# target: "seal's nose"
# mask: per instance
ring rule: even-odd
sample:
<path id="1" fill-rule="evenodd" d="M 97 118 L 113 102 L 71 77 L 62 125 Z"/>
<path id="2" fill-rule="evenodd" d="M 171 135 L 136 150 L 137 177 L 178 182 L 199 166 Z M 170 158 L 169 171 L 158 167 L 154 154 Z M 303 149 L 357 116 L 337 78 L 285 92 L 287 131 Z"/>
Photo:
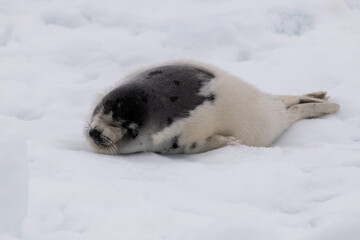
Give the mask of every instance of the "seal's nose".
<path id="1" fill-rule="evenodd" d="M 89 131 L 89 135 L 92 139 L 96 141 L 101 142 L 101 132 L 95 128 L 94 128 Z"/>

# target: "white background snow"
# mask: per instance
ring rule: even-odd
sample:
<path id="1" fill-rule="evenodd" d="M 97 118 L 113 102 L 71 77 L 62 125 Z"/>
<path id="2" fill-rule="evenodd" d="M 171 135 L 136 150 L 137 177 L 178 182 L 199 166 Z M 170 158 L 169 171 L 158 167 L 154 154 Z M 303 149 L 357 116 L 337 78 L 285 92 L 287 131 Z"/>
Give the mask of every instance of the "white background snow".
<path id="1" fill-rule="evenodd" d="M 0 239 L 49 240 L 62 239 L 153 239 L 180 240 L 259 239 L 360 240 L 360 0 L 249 1 L 221 0 L 142 1 L 90 0 L 57 1 L 45 0 L 0 0 Z M 164 156 L 150 153 L 127 156 L 106 156 L 91 152 L 81 133 L 95 95 L 120 80 L 124 74 L 141 66 L 178 58 L 193 59 L 208 62 L 224 69 L 265 91 L 278 94 L 301 94 L 325 89 L 342 108 L 337 114 L 299 122 L 286 131 L 270 148 L 255 148 L 238 145 L 195 155 Z"/>

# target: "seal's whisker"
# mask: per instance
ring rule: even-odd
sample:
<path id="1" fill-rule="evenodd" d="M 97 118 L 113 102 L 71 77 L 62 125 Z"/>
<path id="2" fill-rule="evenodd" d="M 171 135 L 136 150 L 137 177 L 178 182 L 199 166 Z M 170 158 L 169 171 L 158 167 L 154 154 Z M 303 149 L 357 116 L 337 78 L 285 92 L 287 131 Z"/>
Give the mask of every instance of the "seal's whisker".
<path id="1" fill-rule="evenodd" d="M 88 137 L 90 129 L 89 127 L 85 127 L 83 130 L 83 135 L 86 137 Z"/>
<path id="2" fill-rule="evenodd" d="M 111 145 L 111 148 L 113 152 L 113 154 L 116 154 L 117 153 L 117 149 L 115 145 Z"/>
<path id="3" fill-rule="evenodd" d="M 117 154 L 118 153 L 120 152 L 117 145 L 115 144 L 113 144 L 113 145 Z"/>

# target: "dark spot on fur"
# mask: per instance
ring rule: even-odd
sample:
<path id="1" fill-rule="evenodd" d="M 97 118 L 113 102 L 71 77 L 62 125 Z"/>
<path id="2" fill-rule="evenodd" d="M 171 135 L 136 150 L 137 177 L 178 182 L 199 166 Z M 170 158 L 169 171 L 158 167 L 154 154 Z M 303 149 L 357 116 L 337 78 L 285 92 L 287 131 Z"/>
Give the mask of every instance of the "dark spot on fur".
<path id="1" fill-rule="evenodd" d="M 154 72 L 151 72 L 150 71 L 149 76 L 153 76 L 159 74 L 163 73 L 161 72 L 163 71 L 152 71 Z"/>
<path id="2" fill-rule="evenodd" d="M 171 146 L 172 149 L 177 149 L 179 147 L 177 143 L 176 142 L 172 144 L 174 145 Z"/>
<path id="3" fill-rule="evenodd" d="M 216 76 L 211 73 L 207 71 L 197 68 L 195 69 L 198 70 L 200 72 L 204 74 L 209 78 L 213 78 Z"/>
<path id="4" fill-rule="evenodd" d="M 195 141 L 194 143 L 191 144 L 190 149 L 192 149 L 196 148 L 197 145 Z"/>
<path id="5" fill-rule="evenodd" d="M 169 125 L 173 123 L 173 119 L 170 117 L 168 117 L 167 120 L 167 124 Z"/>
<path id="6" fill-rule="evenodd" d="M 179 86 L 180 85 L 180 81 L 176 80 L 173 81 L 175 85 Z"/>
<path id="7" fill-rule="evenodd" d="M 144 103 L 147 103 L 148 101 L 147 96 L 142 96 L 141 99 Z"/>
<path id="8" fill-rule="evenodd" d="M 138 131 L 134 131 L 133 129 L 128 129 L 128 135 L 133 139 L 135 139 L 138 135 Z"/>
<path id="9" fill-rule="evenodd" d="M 171 147 L 171 149 L 175 149 L 179 148 L 178 141 L 178 136 L 177 136 L 175 137 L 174 138 L 173 143 Z"/>
<path id="10" fill-rule="evenodd" d="M 174 96 L 170 97 L 171 102 L 175 102 L 178 98 L 178 96 Z"/>
<path id="11" fill-rule="evenodd" d="M 135 139 L 138 135 L 140 130 L 140 126 L 138 125 L 131 124 L 131 122 L 127 121 L 121 124 L 121 125 L 125 130 L 126 128 L 126 135 L 127 135 L 133 139 Z"/>
<path id="12" fill-rule="evenodd" d="M 210 94 L 210 95 L 206 97 L 206 100 L 213 102 L 214 102 L 215 98 L 215 95 L 214 94 Z"/>

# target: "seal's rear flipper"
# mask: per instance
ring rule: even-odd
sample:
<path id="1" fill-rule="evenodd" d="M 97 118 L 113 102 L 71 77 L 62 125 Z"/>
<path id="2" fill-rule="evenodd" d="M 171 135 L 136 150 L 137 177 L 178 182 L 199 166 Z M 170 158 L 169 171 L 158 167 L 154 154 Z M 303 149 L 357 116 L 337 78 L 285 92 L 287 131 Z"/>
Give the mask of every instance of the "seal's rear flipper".
<path id="1" fill-rule="evenodd" d="M 328 102 L 329 97 L 326 92 L 322 91 L 311 93 L 305 95 L 299 96 L 288 96 L 280 95 L 275 97 L 284 103 L 286 107 L 289 114 L 290 120 L 291 123 L 295 122 L 301 119 L 310 118 L 314 118 L 319 117 L 323 115 L 334 113 L 338 111 L 340 107 L 338 104 Z"/>
<path id="2" fill-rule="evenodd" d="M 326 103 L 329 98 L 324 91 L 320 91 L 318 92 L 310 93 L 305 95 L 299 96 L 293 96 L 281 95 L 277 95 L 276 98 L 283 102 L 286 106 L 286 108 L 289 108 L 293 106 L 298 104 L 311 103 Z"/>
<path id="3" fill-rule="evenodd" d="M 324 100 L 328 100 L 329 98 L 329 96 L 327 96 L 327 92 L 323 91 L 321 91 L 317 92 L 311 93 L 304 95 L 308 97 L 315 98 Z"/>
<path id="4" fill-rule="evenodd" d="M 288 109 L 290 116 L 291 121 L 294 122 L 301 119 L 310 118 L 314 118 L 319 117 L 323 115 L 334 113 L 338 111 L 340 107 L 339 105 L 335 103 L 325 102 L 323 103 L 310 103 L 298 104 L 293 106 Z"/>

